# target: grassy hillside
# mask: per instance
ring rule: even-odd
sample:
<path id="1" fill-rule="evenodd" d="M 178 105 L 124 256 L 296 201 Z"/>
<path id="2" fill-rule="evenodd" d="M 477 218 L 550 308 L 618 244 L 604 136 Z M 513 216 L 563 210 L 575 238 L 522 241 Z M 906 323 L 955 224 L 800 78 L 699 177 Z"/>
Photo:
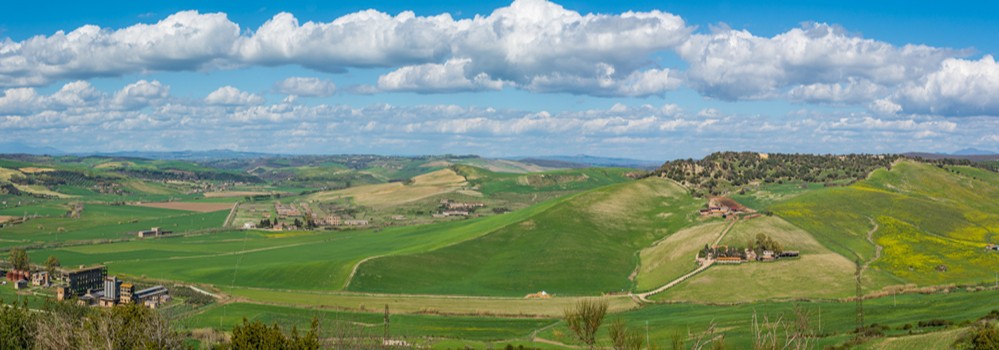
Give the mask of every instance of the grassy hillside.
<path id="1" fill-rule="evenodd" d="M 689 224 L 698 204 L 686 195 L 686 191 L 671 181 L 660 179 L 647 179 L 600 188 L 572 197 L 544 211 L 484 236 L 427 253 L 374 259 L 362 264 L 350 286 L 349 290 L 394 293 L 491 295 L 519 296 L 543 290 L 560 295 L 589 295 L 630 290 L 633 283 L 627 278 L 636 266 L 636 252 L 657 240 Z"/>
<path id="2" fill-rule="evenodd" d="M 999 203 L 995 199 L 999 193 L 999 174 L 968 167 L 941 167 L 909 161 L 899 161 L 890 170 L 877 170 L 866 179 L 848 187 L 822 189 L 802 194 L 787 201 L 771 206 L 774 212 L 791 223 L 813 234 L 820 243 L 847 258 L 871 261 L 876 253 L 875 244 L 868 241 L 867 232 L 877 223 L 878 229 L 871 234 L 873 242 L 883 247 L 883 256 L 873 262 L 872 268 L 895 276 L 898 282 L 916 283 L 922 285 L 948 283 L 974 283 L 994 281 L 994 266 L 999 266 L 999 254 L 983 250 L 986 243 L 999 241 Z"/>
<path id="3" fill-rule="evenodd" d="M 636 277 L 637 283 L 636 290 L 641 291 L 646 291 L 654 289 L 688 273 L 698 268 L 693 257 L 706 245 L 712 244 L 729 222 L 716 221 L 681 230 L 669 236 L 650 247 L 643 249 L 640 253 L 641 264 Z"/>

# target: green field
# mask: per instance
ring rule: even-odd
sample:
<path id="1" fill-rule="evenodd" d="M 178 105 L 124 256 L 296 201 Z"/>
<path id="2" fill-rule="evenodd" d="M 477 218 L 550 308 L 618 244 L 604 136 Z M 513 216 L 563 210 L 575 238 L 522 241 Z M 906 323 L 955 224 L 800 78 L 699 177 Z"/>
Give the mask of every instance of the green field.
<path id="1" fill-rule="evenodd" d="M 0 242 L 0 247 L 23 246 L 34 246 L 81 241 L 134 238 L 130 233 L 157 227 L 177 233 L 221 227 L 228 211 L 202 213 L 165 209 L 130 206 L 115 206 L 100 204 L 86 204 L 83 213 L 79 219 L 60 217 L 65 211 L 61 212 L 59 216 L 42 217 L 30 220 L 26 223 L 0 229 L 0 233 L 4 240 Z"/>
<path id="2" fill-rule="evenodd" d="M 656 178 L 610 186 L 583 193 L 480 238 L 422 254 L 375 259 L 362 264 L 349 289 L 355 291 L 387 293 L 487 295 L 516 296 L 542 291 L 559 295 L 590 295 L 631 290 L 633 283 L 627 278 L 637 265 L 636 252 L 657 240 L 689 224 L 698 204 L 673 182 Z"/>

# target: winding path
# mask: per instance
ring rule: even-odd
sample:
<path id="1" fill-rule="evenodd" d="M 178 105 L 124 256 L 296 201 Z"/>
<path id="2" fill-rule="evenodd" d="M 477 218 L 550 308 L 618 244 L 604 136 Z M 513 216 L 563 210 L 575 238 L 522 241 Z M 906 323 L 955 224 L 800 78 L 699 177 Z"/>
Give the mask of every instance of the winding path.
<path id="1" fill-rule="evenodd" d="M 879 245 L 875 242 L 873 238 L 873 234 L 879 229 L 878 223 L 872 218 L 868 217 L 868 219 L 873 226 L 867 233 L 866 237 L 867 241 L 875 246 L 875 255 L 869 260 L 862 265 L 860 273 L 861 277 L 871 264 L 880 258 L 882 253 L 883 247 Z"/>

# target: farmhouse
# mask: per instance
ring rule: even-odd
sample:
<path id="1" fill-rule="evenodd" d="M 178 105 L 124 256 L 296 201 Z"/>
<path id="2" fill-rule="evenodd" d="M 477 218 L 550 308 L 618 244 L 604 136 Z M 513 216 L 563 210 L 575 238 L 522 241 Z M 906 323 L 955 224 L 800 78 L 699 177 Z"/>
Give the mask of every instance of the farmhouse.
<path id="1" fill-rule="evenodd" d="M 741 264 L 744 260 L 740 257 L 719 257 L 716 261 L 717 263 L 722 264 Z"/>
<path id="2" fill-rule="evenodd" d="M 341 224 L 341 219 L 339 216 L 335 215 L 327 215 L 326 217 L 319 219 L 316 223 L 317 225 L 324 226 L 340 226 Z"/>
<path id="3" fill-rule="evenodd" d="M 256 223 L 252 222 L 245 222 L 242 227 L 244 229 L 255 229 L 256 227 Z"/>
<path id="4" fill-rule="evenodd" d="M 993 244 L 987 244 L 986 246 L 986 250 L 988 250 L 999 251 L 999 245 Z"/>
<path id="5" fill-rule="evenodd" d="M 159 227 L 153 227 L 149 230 L 140 231 L 136 234 L 139 238 L 158 237 L 168 234 L 173 233 L 170 231 L 161 230 Z"/>
<path id="6" fill-rule="evenodd" d="M 37 286 L 49 286 L 50 282 L 50 277 L 47 271 L 41 271 L 33 274 L 32 273 L 31 280 L 32 285 Z"/>
<path id="7" fill-rule="evenodd" d="M 280 218 L 285 218 L 289 217 L 302 216 L 301 212 L 297 209 L 296 209 L 294 205 L 278 203 L 275 203 L 275 209 L 277 213 Z"/>
<path id="8" fill-rule="evenodd" d="M 368 220 L 359 219 L 355 219 L 353 220 L 345 220 L 344 219 L 343 224 L 347 226 L 365 226 L 369 224 Z"/>

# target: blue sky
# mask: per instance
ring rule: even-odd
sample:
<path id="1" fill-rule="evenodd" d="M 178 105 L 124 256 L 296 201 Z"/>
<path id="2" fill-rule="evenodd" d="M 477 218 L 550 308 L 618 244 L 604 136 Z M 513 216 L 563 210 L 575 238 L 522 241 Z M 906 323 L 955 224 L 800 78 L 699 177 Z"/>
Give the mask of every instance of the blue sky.
<path id="1" fill-rule="evenodd" d="M 73 151 L 228 149 L 282 153 L 360 153 L 405 154 L 474 153 L 488 156 L 586 154 L 656 160 L 700 156 L 718 150 L 837 153 L 860 152 L 952 151 L 968 147 L 999 150 L 999 67 L 996 63 L 999 4 L 975 1 L 922 2 L 904 1 L 762 1 L 608 2 L 520 0 L 486 1 L 191 2 L 20 2 L 5 5 L 0 21 L 0 142 L 18 142 Z"/>

